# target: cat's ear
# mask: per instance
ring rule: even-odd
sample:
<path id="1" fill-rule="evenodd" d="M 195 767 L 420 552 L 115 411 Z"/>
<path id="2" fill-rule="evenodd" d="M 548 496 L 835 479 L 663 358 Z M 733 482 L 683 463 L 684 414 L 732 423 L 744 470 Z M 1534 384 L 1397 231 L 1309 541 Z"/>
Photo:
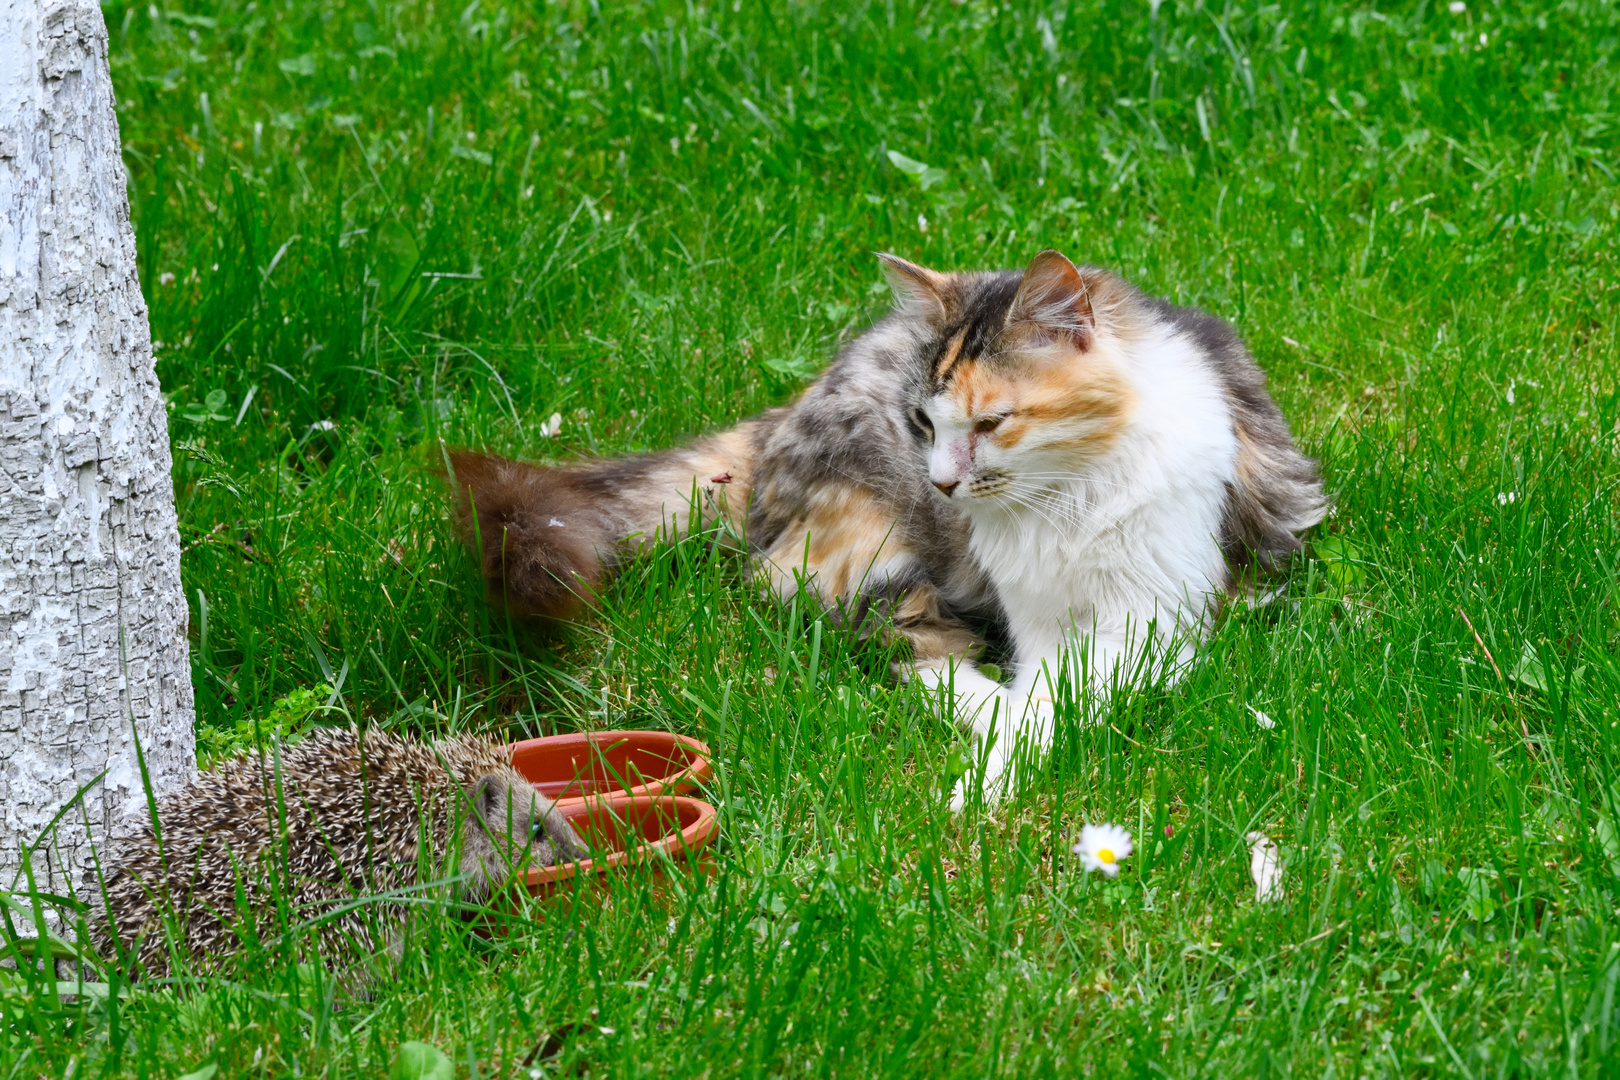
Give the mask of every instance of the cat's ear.
<path id="1" fill-rule="evenodd" d="M 885 277 L 901 306 L 913 307 L 929 318 L 937 319 L 943 317 L 946 311 L 945 298 L 946 275 L 920 266 L 891 254 L 881 252 L 877 254 Z"/>
<path id="2" fill-rule="evenodd" d="M 1048 249 L 1037 254 L 1026 269 L 1022 282 L 1009 311 L 1008 329 L 1020 327 L 1045 335 L 1067 337 L 1082 351 L 1089 349 L 1093 339 L 1095 326 L 1093 308 L 1084 278 L 1072 262 L 1057 250 Z"/>

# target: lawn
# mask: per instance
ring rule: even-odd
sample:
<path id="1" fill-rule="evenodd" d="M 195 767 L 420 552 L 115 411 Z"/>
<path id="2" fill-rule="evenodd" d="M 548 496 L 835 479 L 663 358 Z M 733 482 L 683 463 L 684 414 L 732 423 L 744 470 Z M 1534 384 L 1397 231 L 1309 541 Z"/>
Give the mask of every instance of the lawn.
<path id="1" fill-rule="evenodd" d="M 1620 16 L 1612 2 L 1335 4 L 813 2 L 185 0 L 174 10 L 116 0 L 105 5 L 141 268 L 171 421 L 202 753 L 214 759 L 273 729 L 296 736 L 326 703 L 398 729 L 541 734 L 595 726 L 672 728 L 713 745 L 723 828 L 717 873 L 657 892 L 634 880 L 486 943 L 447 912 L 420 921 L 407 962 L 365 1002 L 272 950 L 223 979 L 75 1005 L 17 991 L 1 996 L 0 1074 L 172 1077 L 215 1063 L 224 1077 L 384 1074 L 407 1039 L 442 1048 L 461 1076 L 1600 1075 L 1620 1067 L 1620 720 L 1616 248 Z M 659 448 L 791 398 L 888 300 L 871 253 L 883 249 L 943 269 L 1021 266 L 1044 246 L 1121 271 L 1150 291 L 1221 314 L 1247 338 L 1335 502 L 1277 604 L 1228 614 L 1186 680 L 1112 701 L 1094 725 L 1063 717 L 1054 754 L 995 814 L 944 810 L 963 742 L 887 674 L 892 656 L 805 611 L 762 601 L 742 564 L 700 537 L 640 558 L 578 626 L 517 627 L 490 611 L 430 471 L 446 444 L 552 461 Z M 1068 850 L 1086 820 L 1125 824 L 1139 845 L 1117 881 L 1086 876 Z M 1257 904 L 1244 833 L 1271 833 L 1286 855 L 1284 900 Z"/>

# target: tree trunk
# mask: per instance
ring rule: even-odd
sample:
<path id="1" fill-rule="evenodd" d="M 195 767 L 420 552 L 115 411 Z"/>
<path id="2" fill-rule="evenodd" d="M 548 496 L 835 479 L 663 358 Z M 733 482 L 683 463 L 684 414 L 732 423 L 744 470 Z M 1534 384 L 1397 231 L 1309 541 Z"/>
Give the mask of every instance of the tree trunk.
<path id="1" fill-rule="evenodd" d="M 21 855 L 86 785 L 105 772 L 31 855 L 36 884 L 42 891 L 80 891 L 93 880 L 91 841 L 104 859 L 105 841 L 143 820 L 145 800 L 136 736 L 156 793 L 185 782 L 194 768 L 193 702 L 166 413 L 154 371 L 146 306 L 140 289 L 108 59 L 108 36 L 100 8 L 88 0 L 0 0 L 0 888 L 26 888 Z"/>

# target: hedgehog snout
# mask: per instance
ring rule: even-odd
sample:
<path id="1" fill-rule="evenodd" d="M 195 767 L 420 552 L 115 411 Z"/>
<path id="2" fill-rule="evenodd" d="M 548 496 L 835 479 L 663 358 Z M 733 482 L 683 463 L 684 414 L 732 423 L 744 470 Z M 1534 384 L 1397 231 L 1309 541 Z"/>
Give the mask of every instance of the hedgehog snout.
<path id="1" fill-rule="evenodd" d="M 570 821 L 564 816 L 547 797 L 535 793 L 535 831 L 537 848 L 543 844 L 546 852 L 546 859 L 542 865 L 552 865 L 559 861 L 579 861 L 590 857 L 586 843 Z"/>
<path id="2" fill-rule="evenodd" d="M 469 836 L 463 850 L 476 858 L 486 879 L 504 878 L 524 866 L 541 868 L 551 866 L 561 858 L 571 861 L 586 857 L 585 843 L 551 800 L 535 791 L 521 776 L 490 773 L 480 778 L 473 801 L 481 827 L 478 837 Z"/>

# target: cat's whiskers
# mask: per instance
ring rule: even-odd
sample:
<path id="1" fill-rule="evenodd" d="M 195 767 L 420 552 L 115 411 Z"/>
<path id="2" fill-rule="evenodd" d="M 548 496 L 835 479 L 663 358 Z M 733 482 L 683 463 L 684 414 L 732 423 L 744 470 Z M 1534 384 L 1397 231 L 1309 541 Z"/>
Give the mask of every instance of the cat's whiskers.
<path id="1" fill-rule="evenodd" d="M 1048 488 L 1024 484 L 1011 489 L 1008 494 L 1010 500 L 1039 514 L 1056 529 L 1064 532 L 1063 523 L 1072 527 L 1082 524 L 1084 516 L 1081 509 L 1072 497 Z"/>
<path id="2" fill-rule="evenodd" d="M 1115 519 L 1108 517 L 1099 517 L 1087 522 L 1076 518 L 1071 514 L 1058 511 L 1061 520 L 1053 519 L 1052 512 L 1036 503 L 1022 502 L 1022 506 L 1038 516 L 1060 536 L 1065 546 L 1071 549 L 1083 548 L 1093 543 L 1115 524 Z"/>
<path id="3" fill-rule="evenodd" d="M 1095 482 L 1091 478 L 1079 477 L 1069 477 L 1070 482 L 1061 486 L 1043 485 L 1028 485 L 1028 495 L 1032 498 L 1038 498 L 1061 508 L 1065 517 L 1078 524 L 1085 520 L 1097 523 L 1099 533 L 1121 518 L 1117 509 L 1109 510 L 1107 501 L 1088 498 L 1087 488 L 1094 486 Z M 1103 482 L 1109 487 L 1121 490 L 1129 490 L 1126 486 L 1109 482 Z"/>
<path id="4" fill-rule="evenodd" d="M 1091 536 L 1083 534 L 1088 531 L 1094 535 L 1098 530 L 1083 530 L 1084 523 L 1076 520 L 1061 508 L 1027 501 L 1020 504 L 1047 523 L 1056 534 L 1067 542 L 1075 538 L 1078 533 L 1081 540 L 1089 540 Z"/>
<path id="5" fill-rule="evenodd" d="M 1103 512 L 1088 512 L 1088 507 L 1075 498 L 1072 493 L 1060 493 L 1047 488 L 1030 488 L 1022 492 L 1015 492 L 1009 497 L 1011 501 L 1032 511 L 1071 541 L 1089 543 L 1117 522 L 1117 516 Z M 1066 535 L 1083 526 L 1083 532 L 1078 536 Z"/>
<path id="6" fill-rule="evenodd" d="M 1037 480 L 1060 481 L 1091 486 L 1107 487 L 1122 490 L 1132 490 L 1130 485 L 1080 472 L 1065 472 L 1035 473 L 1020 471 L 1015 475 L 1018 480 Z"/>
<path id="7" fill-rule="evenodd" d="M 1084 504 L 1074 498 L 1072 494 L 1043 487 L 1032 487 L 1020 492 L 1021 501 L 1027 503 L 1038 503 L 1061 516 L 1064 520 L 1077 525 L 1087 517 Z"/>
<path id="8" fill-rule="evenodd" d="M 1015 506 L 1019 506 L 1033 513 L 1037 516 L 1055 531 L 1061 534 L 1066 532 L 1061 522 L 1053 518 L 1049 512 L 1040 505 L 1015 496 L 1011 500 Z"/>

